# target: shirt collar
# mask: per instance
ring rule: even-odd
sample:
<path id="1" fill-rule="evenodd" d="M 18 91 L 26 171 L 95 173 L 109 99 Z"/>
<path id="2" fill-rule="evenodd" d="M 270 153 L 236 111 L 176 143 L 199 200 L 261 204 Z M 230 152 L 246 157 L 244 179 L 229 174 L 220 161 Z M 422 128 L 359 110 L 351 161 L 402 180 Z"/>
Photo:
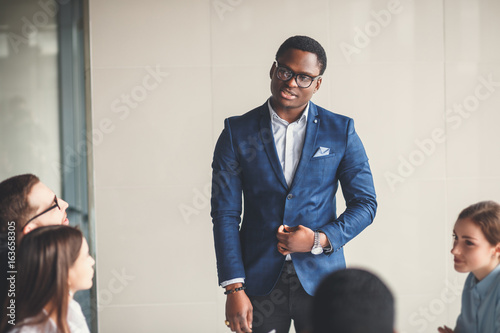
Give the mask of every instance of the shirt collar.
<path id="1" fill-rule="evenodd" d="M 308 122 L 307 121 L 308 114 L 309 110 L 310 102 L 308 102 L 306 107 L 301 116 L 296 122 L 298 123 L 302 121 Z M 280 120 L 283 121 L 285 121 L 281 118 L 280 118 L 272 107 L 270 101 L 270 97 L 268 100 L 268 106 L 271 119 L 272 119 L 275 117 Z"/>
<path id="2" fill-rule="evenodd" d="M 472 287 L 477 289 L 478 293 L 482 296 L 486 295 L 489 291 L 490 287 L 495 283 L 497 283 L 497 281 L 500 276 L 500 265 L 496 265 L 498 266 L 491 272 L 482 280 L 478 282 L 475 278 L 473 280 Z"/>

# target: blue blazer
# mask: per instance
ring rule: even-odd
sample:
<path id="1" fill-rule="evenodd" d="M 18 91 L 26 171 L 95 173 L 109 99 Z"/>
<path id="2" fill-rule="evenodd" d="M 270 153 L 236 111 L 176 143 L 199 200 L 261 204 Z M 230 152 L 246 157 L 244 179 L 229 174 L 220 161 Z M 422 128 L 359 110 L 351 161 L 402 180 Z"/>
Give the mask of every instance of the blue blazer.
<path id="1" fill-rule="evenodd" d="M 214 237 L 219 283 L 239 277 L 245 278 L 247 294 L 252 296 L 265 295 L 271 292 L 279 277 L 285 258 L 277 249 L 277 229 L 283 224 L 293 227 L 299 225 L 324 232 L 332 245 L 334 251 L 329 254 L 293 253 L 292 258 L 298 277 L 306 292 L 312 295 L 322 279 L 332 271 L 345 268 L 343 246 L 357 235 L 374 220 L 377 205 L 372 176 L 365 151 L 361 141 L 355 131 L 352 119 L 333 113 L 310 102 L 304 145 L 299 163 L 291 185 L 287 186 L 275 145 L 267 103 L 243 115 L 226 119 L 224 128 L 217 142 L 213 159 L 212 197 L 211 201 Z M 347 207 L 343 214 L 337 217 L 335 196 L 340 182 Z M 320 147 L 329 148 L 329 155 L 314 157 Z M 242 205 L 245 209 L 240 227 Z"/>

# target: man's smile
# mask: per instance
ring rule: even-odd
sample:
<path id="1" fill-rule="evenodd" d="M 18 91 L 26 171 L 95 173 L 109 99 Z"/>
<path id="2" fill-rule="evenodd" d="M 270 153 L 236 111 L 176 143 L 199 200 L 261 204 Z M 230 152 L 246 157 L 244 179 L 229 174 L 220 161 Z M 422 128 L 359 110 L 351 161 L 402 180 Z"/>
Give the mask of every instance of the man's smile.
<path id="1" fill-rule="evenodd" d="M 293 99 L 297 97 L 296 95 L 286 90 L 281 90 L 281 96 L 285 99 Z"/>

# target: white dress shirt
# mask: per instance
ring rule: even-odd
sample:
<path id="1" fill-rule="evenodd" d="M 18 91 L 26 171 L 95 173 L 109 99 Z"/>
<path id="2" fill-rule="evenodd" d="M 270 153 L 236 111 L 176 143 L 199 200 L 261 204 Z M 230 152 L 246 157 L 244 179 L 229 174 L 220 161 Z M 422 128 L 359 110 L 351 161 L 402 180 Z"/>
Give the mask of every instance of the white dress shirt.
<path id="1" fill-rule="evenodd" d="M 283 172 L 288 186 L 290 186 L 293 180 L 298 163 L 300 159 L 305 137 L 308 113 L 309 111 L 309 102 L 307 105 L 300 118 L 292 123 L 289 123 L 278 116 L 278 115 L 273 109 L 269 99 L 268 104 L 271 120 L 271 125 L 276 148 Z"/>

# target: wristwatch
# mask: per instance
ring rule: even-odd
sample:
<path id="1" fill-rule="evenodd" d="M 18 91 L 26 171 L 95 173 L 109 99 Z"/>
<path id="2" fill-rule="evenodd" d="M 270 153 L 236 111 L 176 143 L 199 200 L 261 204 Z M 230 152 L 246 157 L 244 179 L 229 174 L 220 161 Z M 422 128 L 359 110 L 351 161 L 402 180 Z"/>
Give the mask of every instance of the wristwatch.
<path id="1" fill-rule="evenodd" d="M 314 242 L 311 252 L 314 255 L 318 255 L 322 253 L 323 253 L 323 248 L 320 243 L 320 236 L 318 231 L 314 231 Z"/>

